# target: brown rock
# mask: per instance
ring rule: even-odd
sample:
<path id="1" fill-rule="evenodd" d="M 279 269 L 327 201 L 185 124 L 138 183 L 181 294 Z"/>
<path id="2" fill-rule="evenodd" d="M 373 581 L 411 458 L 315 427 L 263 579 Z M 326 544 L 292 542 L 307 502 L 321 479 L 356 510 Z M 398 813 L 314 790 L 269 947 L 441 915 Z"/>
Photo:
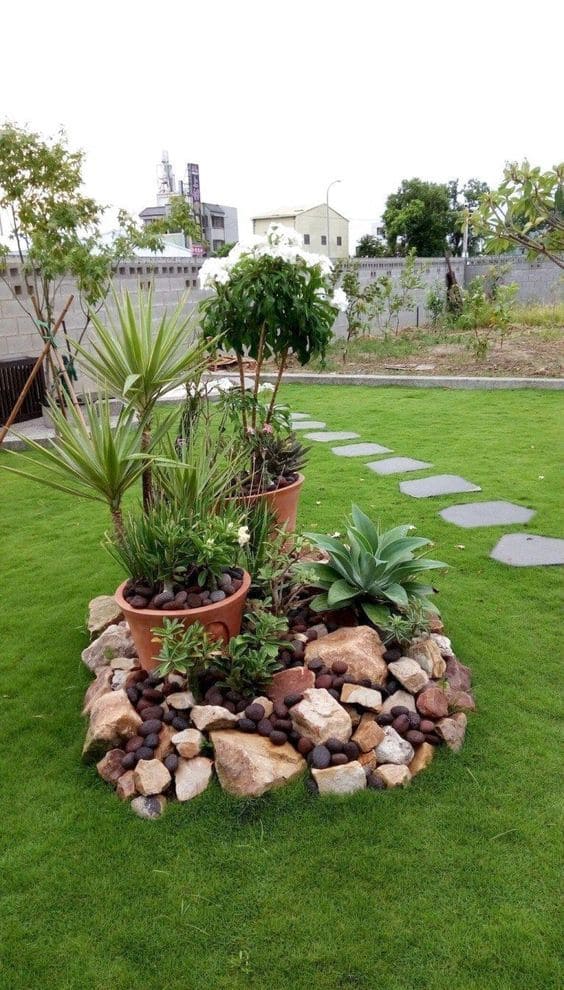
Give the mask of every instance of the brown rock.
<path id="1" fill-rule="evenodd" d="M 167 802 L 163 794 L 158 794 L 147 797 L 143 796 L 134 797 L 131 803 L 131 809 L 141 818 L 150 820 L 159 818 L 164 812 Z"/>
<path id="2" fill-rule="evenodd" d="M 268 698 L 275 702 L 282 702 L 286 696 L 295 693 L 301 694 L 309 688 L 313 688 L 315 681 L 315 677 L 312 671 L 304 667 L 295 667 L 275 673 L 267 690 Z"/>
<path id="3" fill-rule="evenodd" d="M 129 632 L 129 628 L 124 621 L 116 625 L 110 626 L 82 652 L 82 660 L 89 669 L 96 672 L 102 667 L 108 666 L 112 658 L 119 657 L 136 657 L 135 648 Z"/>
<path id="4" fill-rule="evenodd" d="M 463 745 L 467 723 L 467 717 L 463 712 L 459 712 L 447 718 L 443 718 L 437 723 L 436 730 L 437 734 L 442 738 L 450 749 L 455 752 L 459 751 Z"/>
<path id="5" fill-rule="evenodd" d="M 407 708 L 409 711 L 416 712 L 416 705 L 414 697 L 408 692 L 402 690 L 398 690 L 394 694 L 389 696 L 384 702 L 381 708 L 380 714 L 386 714 L 391 713 L 392 709 L 399 706 Z"/>
<path id="6" fill-rule="evenodd" d="M 90 714 L 90 721 L 83 748 L 83 758 L 92 758 L 125 740 L 137 735 L 142 722 L 140 717 L 131 704 L 124 690 L 108 692 L 102 695 L 92 704 Z"/>
<path id="7" fill-rule="evenodd" d="M 212 776 L 213 764 L 210 759 L 203 757 L 197 757 L 188 760 L 180 759 L 175 774 L 176 797 L 180 801 L 187 801 L 201 794 L 207 787 Z"/>
<path id="8" fill-rule="evenodd" d="M 366 753 L 373 749 L 381 743 L 385 736 L 385 732 L 384 728 L 377 724 L 373 716 L 367 713 L 361 717 L 360 723 L 352 737 L 354 742 L 358 745 L 362 752 Z"/>
<path id="9" fill-rule="evenodd" d="M 365 752 L 361 752 L 358 758 L 358 762 L 362 765 L 365 770 L 374 770 L 377 765 L 377 759 L 376 754 L 374 749 Z"/>
<path id="10" fill-rule="evenodd" d="M 155 758 L 159 760 L 164 760 L 166 756 L 173 752 L 173 738 L 178 731 L 170 725 L 165 723 L 159 733 L 159 741 L 155 751 Z"/>
<path id="11" fill-rule="evenodd" d="M 427 768 L 433 759 L 435 752 L 435 747 L 426 742 L 424 742 L 415 749 L 415 754 L 412 760 L 409 764 L 409 770 L 412 777 L 416 776 L 419 773 Z"/>
<path id="12" fill-rule="evenodd" d="M 437 686 L 430 686 L 418 696 L 416 703 L 417 709 L 422 716 L 436 719 L 444 717 L 448 714 L 448 702 L 445 694 L 443 690 Z"/>
<path id="13" fill-rule="evenodd" d="M 361 718 L 361 714 L 359 710 L 353 705 L 346 704 L 342 703 L 342 705 L 349 715 L 351 719 L 352 727 L 354 729 L 359 725 Z"/>
<path id="14" fill-rule="evenodd" d="M 196 727 L 202 731 L 210 731 L 233 727 L 237 724 L 240 716 L 221 706 L 207 705 L 197 705 L 192 708 L 190 715 L 192 721 Z"/>
<path id="15" fill-rule="evenodd" d="M 111 625 L 119 623 L 122 619 L 123 615 L 113 596 L 102 595 L 96 597 L 89 602 L 89 613 L 87 623 L 87 627 L 91 637 L 96 637 L 100 635 Z"/>
<path id="16" fill-rule="evenodd" d="M 172 741 L 180 756 L 186 759 L 192 759 L 198 756 L 202 748 L 204 741 L 204 736 L 199 730 L 190 728 L 179 732 L 173 731 Z"/>
<path id="17" fill-rule="evenodd" d="M 412 642 L 406 652 L 408 657 L 416 661 L 429 677 L 440 678 L 444 676 L 446 669 L 446 663 L 436 642 L 429 637 L 423 637 Z"/>
<path id="18" fill-rule="evenodd" d="M 94 681 L 89 686 L 86 692 L 84 700 L 83 715 L 89 714 L 94 703 L 98 698 L 112 690 L 112 681 L 113 671 L 108 667 L 100 669 Z"/>
<path id="19" fill-rule="evenodd" d="M 117 796 L 122 800 L 129 800 L 137 795 L 134 778 L 134 770 L 130 770 L 123 773 L 117 782 L 116 791 Z"/>
<path id="20" fill-rule="evenodd" d="M 377 712 L 379 712 L 382 706 L 382 697 L 379 691 L 353 684 L 346 683 L 342 686 L 341 693 L 341 701 L 351 704 L 359 705 L 364 708 Z"/>
<path id="21" fill-rule="evenodd" d="M 115 748 L 108 751 L 97 764 L 97 770 L 100 776 L 107 782 L 115 785 L 119 779 L 125 772 L 122 766 L 122 760 L 125 755 L 125 751 L 119 748 Z"/>
<path id="22" fill-rule="evenodd" d="M 471 673 L 470 669 L 462 664 L 455 658 L 448 658 L 446 666 L 446 675 L 450 688 L 454 691 L 469 691 L 471 686 Z"/>
<path id="23" fill-rule="evenodd" d="M 381 764 L 374 772 L 378 778 L 382 780 L 387 788 L 391 788 L 401 786 L 407 786 L 412 778 L 408 767 L 403 764 Z"/>
<path id="24" fill-rule="evenodd" d="M 347 795 L 352 794 L 366 787 L 366 773 L 359 761 L 353 761 L 344 765 L 332 766 L 326 769 L 312 769 L 312 775 L 317 784 L 320 795 Z"/>
<path id="25" fill-rule="evenodd" d="M 159 794 L 167 788 L 171 781 L 171 775 L 162 762 L 156 759 L 149 760 L 140 760 L 137 764 L 134 771 L 134 781 L 137 791 L 144 796 L 149 796 Z"/>
<path id="26" fill-rule="evenodd" d="M 470 692 L 454 690 L 448 684 L 445 690 L 445 692 L 448 702 L 450 711 L 476 711 L 476 706 L 475 701 L 473 696 Z"/>
<path id="27" fill-rule="evenodd" d="M 295 730 L 301 735 L 305 735 L 316 744 L 324 743 L 328 739 L 333 737 L 342 741 L 346 741 L 350 738 L 352 730 L 352 723 L 350 717 L 343 707 L 332 697 L 326 689 L 308 688 L 304 693 L 303 700 L 290 709 L 290 717 Z"/>
<path id="28" fill-rule="evenodd" d="M 454 652 L 452 648 L 451 640 L 447 637 L 443 635 L 432 632 L 431 635 L 431 639 L 436 643 L 440 650 L 443 657 L 446 659 L 454 658 Z"/>
<path id="29" fill-rule="evenodd" d="M 402 657 L 397 661 L 393 662 L 388 665 L 388 669 L 395 679 L 401 683 L 410 693 L 415 694 L 422 690 L 428 682 L 429 677 L 416 660 L 408 657 Z"/>
<path id="30" fill-rule="evenodd" d="M 129 674 L 132 670 L 136 669 L 138 662 L 136 657 L 115 657 L 110 660 L 110 666 L 113 671 L 123 671 Z"/>
<path id="31" fill-rule="evenodd" d="M 347 674 L 359 679 L 368 678 L 370 681 L 383 684 L 387 676 L 387 666 L 383 658 L 385 647 L 376 631 L 367 625 L 341 628 L 321 638 L 308 643 L 305 654 L 307 664 L 311 659 L 321 659 L 330 669 L 335 661 L 342 660 L 347 664 Z"/>
<path id="32" fill-rule="evenodd" d="M 429 628 L 431 633 L 442 634 L 444 631 L 444 624 L 440 616 L 436 613 L 430 613 L 429 618 Z"/>
<path id="33" fill-rule="evenodd" d="M 289 743 L 274 747 L 267 738 L 257 734 L 247 734 L 236 731 L 213 731 L 210 736 L 214 747 L 216 771 L 221 785 L 227 792 L 236 796 L 259 796 L 266 792 L 283 785 L 300 775 L 306 768 L 305 761 Z"/>

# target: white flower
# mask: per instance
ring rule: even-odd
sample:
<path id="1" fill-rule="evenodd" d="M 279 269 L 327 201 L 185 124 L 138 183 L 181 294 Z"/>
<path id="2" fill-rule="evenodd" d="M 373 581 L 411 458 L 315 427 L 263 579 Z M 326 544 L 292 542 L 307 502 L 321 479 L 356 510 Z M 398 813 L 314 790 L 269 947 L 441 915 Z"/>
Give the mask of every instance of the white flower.
<path id="1" fill-rule="evenodd" d="M 237 537 L 239 546 L 243 547 L 249 543 L 250 539 L 250 534 L 249 530 L 247 526 L 241 526 L 238 530 L 238 535 Z"/>
<path id="2" fill-rule="evenodd" d="M 331 301 L 334 306 L 338 308 L 341 312 L 345 312 L 347 308 L 348 304 L 348 298 L 345 292 L 340 288 L 336 288 L 333 293 L 333 296 Z"/>
<path id="3" fill-rule="evenodd" d="M 200 270 L 199 275 L 200 284 L 203 289 L 208 288 L 215 288 L 216 284 L 226 284 L 229 280 L 229 267 L 226 263 L 227 259 L 210 258 L 205 261 Z"/>

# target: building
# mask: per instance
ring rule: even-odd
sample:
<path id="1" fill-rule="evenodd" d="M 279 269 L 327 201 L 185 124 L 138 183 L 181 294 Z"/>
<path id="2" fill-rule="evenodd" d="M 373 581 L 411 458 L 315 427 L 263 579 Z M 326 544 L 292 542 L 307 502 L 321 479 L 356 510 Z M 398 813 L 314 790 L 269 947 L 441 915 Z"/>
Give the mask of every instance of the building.
<path id="1" fill-rule="evenodd" d="M 147 224 L 166 216 L 171 196 L 183 196 L 191 206 L 194 215 L 202 229 L 204 244 L 190 243 L 185 244 L 194 257 L 219 251 L 224 245 L 238 241 L 238 216 L 236 207 L 201 202 L 199 166 L 195 163 L 187 163 L 184 178 L 177 182 L 168 158 L 168 153 L 164 150 L 159 168 L 157 199 L 157 205 L 145 208 L 139 215 L 142 221 Z"/>
<path id="2" fill-rule="evenodd" d="M 349 221 L 334 209 L 324 203 L 313 207 L 297 209 L 280 209 L 253 217 L 253 232 L 260 235 L 265 234 L 270 224 L 277 223 L 293 228 L 303 236 L 304 246 L 311 251 L 318 254 L 325 254 L 334 259 L 347 258 L 349 254 Z"/>

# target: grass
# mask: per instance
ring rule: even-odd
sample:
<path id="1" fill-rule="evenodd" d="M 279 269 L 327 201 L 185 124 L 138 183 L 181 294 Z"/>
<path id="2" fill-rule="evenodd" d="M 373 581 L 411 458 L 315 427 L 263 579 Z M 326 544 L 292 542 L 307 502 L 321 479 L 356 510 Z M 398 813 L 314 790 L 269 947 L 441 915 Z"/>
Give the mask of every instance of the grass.
<path id="1" fill-rule="evenodd" d="M 558 896 L 559 806 L 557 801 L 561 569 L 511 569 L 487 558 L 500 530 L 461 530 L 440 520 L 437 509 L 458 499 L 415 500 L 399 494 L 396 477 L 377 477 L 356 460 L 336 459 L 325 444 L 315 444 L 311 456 L 301 510 L 301 525 L 331 531 L 339 528 L 353 498 L 387 525 L 410 521 L 437 543 L 432 553 L 452 566 L 440 580 L 440 607 L 460 658 L 473 668 L 479 713 L 471 718 L 466 745 L 458 756 L 441 751 L 429 770 L 403 792 L 363 792 L 344 802 L 314 800 L 298 785 L 256 802 L 235 802 L 214 786 L 191 804 L 171 806 L 159 822 L 141 822 L 79 758 L 84 727 L 79 708 L 90 676 L 80 662 L 87 600 L 118 585 L 118 571 L 98 545 L 107 520 L 101 506 L 73 501 L 0 473 L 3 590 L 0 662 L 2 706 L 0 869 L 0 986 L 15 990 L 132 990 L 214 990 L 270 987 L 276 990 L 375 988 L 386 990 L 548 990 L 559 985 L 559 927 L 554 908 Z M 558 501 L 559 393 L 544 392 L 462 392 L 292 386 L 283 391 L 293 408 L 409 455 L 431 461 L 438 472 L 463 473 L 484 491 L 458 500 L 509 498 L 538 510 L 528 529 L 547 535 L 564 536 Z"/>

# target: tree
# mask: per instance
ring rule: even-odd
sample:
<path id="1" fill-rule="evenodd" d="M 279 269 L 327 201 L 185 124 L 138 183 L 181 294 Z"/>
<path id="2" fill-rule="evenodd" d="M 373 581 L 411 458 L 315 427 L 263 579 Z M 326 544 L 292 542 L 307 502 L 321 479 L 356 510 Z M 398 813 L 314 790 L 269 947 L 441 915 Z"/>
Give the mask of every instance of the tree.
<path id="1" fill-rule="evenodd" d="M 447 246 L 447 239 L 454 226 L 455 218 L 448 186 L 414 178 L 409 180 L 403 180 L 397 192 L 388 196 L 383 216 L 388 244 L 391 253 L 395 255 L 404 255 L 413 250 L 420 257 L 434 257 L 443 255 Z"/>
<path id="2" fill-rule="evenodd" d="M 461 256 L 463 248 L 463 236 L 464 228 L 469 213 L 477 209 L 481 197 L 490 191 L 487 183 L 475 178 L 470 178 L 463 187 L 459 189 L 459 179 L 454 180 L 448 183 L 449 192 L 454 218 L 454 225 L 449 237 L 449 245 L 453 256 Z M 474 256 L 482 253 L 483 241 L 480 235 L 475 232 L 470 228 L 468 232 L 468 239 L 467 248 L 469 256 Z"/>
<path id="3" fill-rule="evenodd" d="M 170 197 L 165 216 L 154 221 L 149 225 L 155 234 L 182 233 L 184 237 L 199 242 L 203 239 L 200 225 L 194 215 L 191 207 L 187 200 L 181 195 L 175 195 Z"/>
<path id="4" fill-rule="evenodd" d="M 347 298 L 347 304 L 344 313 L 347 324 L 347 333 L 343 348 L 343 362 L 346 363 L 350 342 L 366 329 L 370 330 L 370 324 L 376 313 L 373 307 L 374 300 L 378 293 L 378 280 L 361 287 L 358 270 L 359 262 L 352 259 L 343 259 L 336 262 L 330 277 L 331 283 L 334 288 L 338 285 L 344 292 Z"/>
<path id="5" fill-rule="evenodd" d="M 64 276 L 71 275 L 76 283 L 87 327 L 89 320 L 89 310 L 100 306 L 108 293 L 114 269 L 121 259 L 131 256 L 136 246 L 156 250 L 162 249 L 162 231 L 160 226 L 139 228 L 132 217 L 123 210 L 119 212 L 119 230 L 111 244 L 101 235 L 101 223 L 106 207 L 84 195 L 82 173 L 84 152 L 69 150 L 63 130 L 55 138 L 45 139 L 36 133 L 9 123 L 0 128 L 0 208 L 6 210 L 10 221 L 9 232 L 11 242 L 0 244 L 0 276 L 23 311 L 28 315 L 44 338 L 49 335 L 56 318 L 56 297 Z M 26 295 L 16 294 L 14 286 L 6 277 L 6 258 L 15 250 L 19 258 L 26 289 Z"/>
<path id="6" fill-rule="evenodd" d="M 485 240 L 486 252 L 502 253 L 518 246 L 525 250 L 528 257 L 545 256 L 564 270 L 564 162 L 545 172 L 525 160 L 522 164 L 510 163 L 504 168 L 503 180 L 498 189 L 487 192 L 480 196 L 477 207 L 470 216 L 470 222 L 474 231 Z"/>
<path id="7" fill-rule="evenodd" d="M 366 234 L 361 237 L 356 248 L 356 257 L 384 257 L 388 255 L 386 244 L 382 242 L 379 238 L 373 235 Z"/>

